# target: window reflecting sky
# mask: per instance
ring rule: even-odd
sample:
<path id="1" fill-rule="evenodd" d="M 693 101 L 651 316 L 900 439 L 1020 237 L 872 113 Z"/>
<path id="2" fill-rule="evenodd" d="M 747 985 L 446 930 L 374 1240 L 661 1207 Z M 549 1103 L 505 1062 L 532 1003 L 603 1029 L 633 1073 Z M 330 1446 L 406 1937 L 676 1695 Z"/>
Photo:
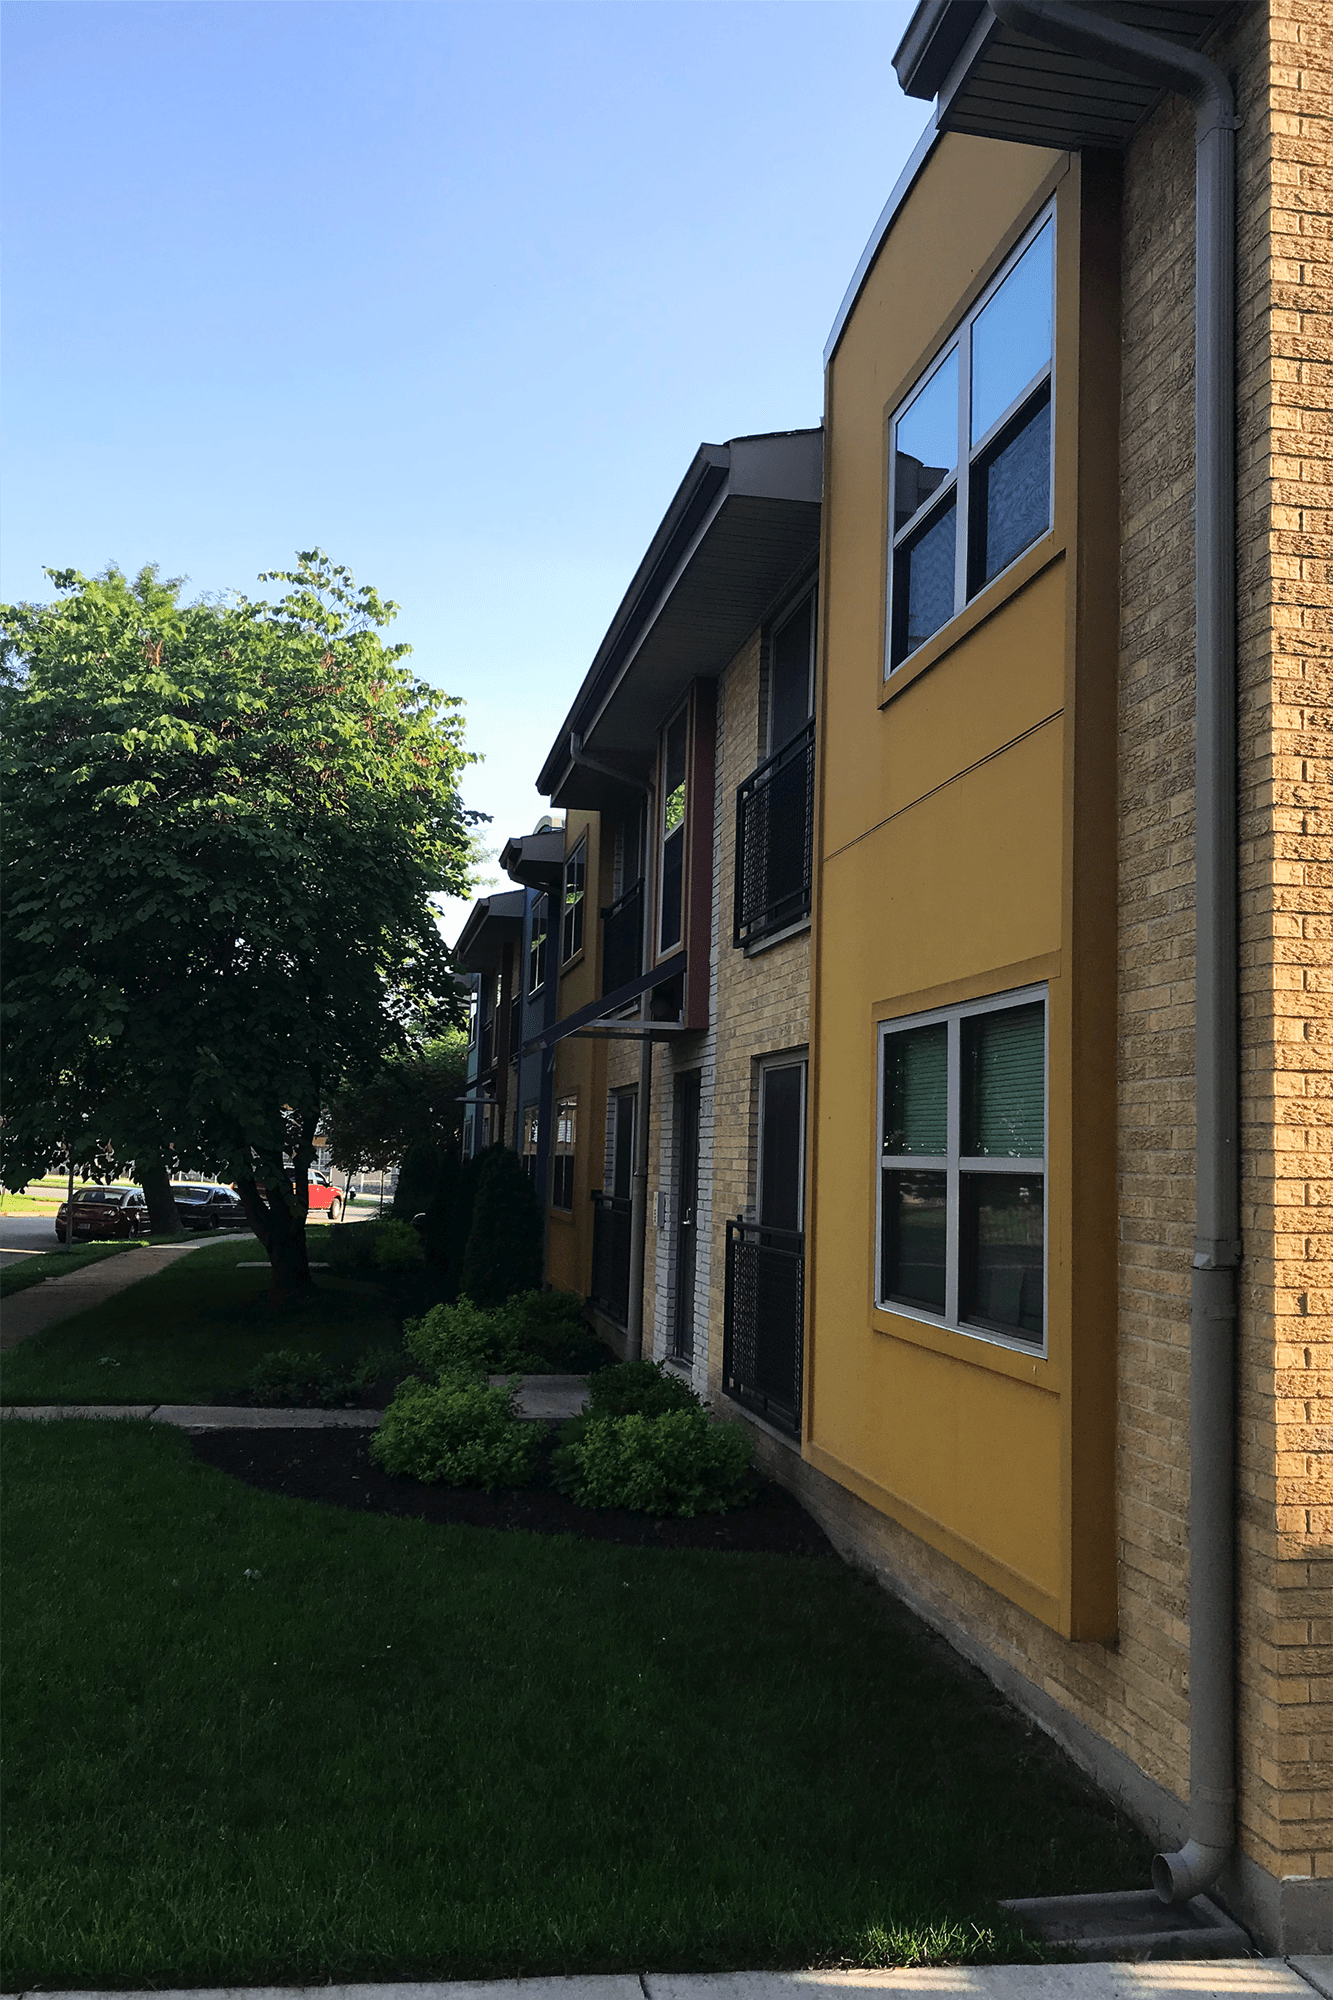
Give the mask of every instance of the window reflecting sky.
<path id="1" fill-rule="evenodd" d="M 1053 223 L 1049 220 L 975 321 L 972 336 L 972 442 L 981 438 L 1050 359 L 1052 336 L 1052 263 Z"/>

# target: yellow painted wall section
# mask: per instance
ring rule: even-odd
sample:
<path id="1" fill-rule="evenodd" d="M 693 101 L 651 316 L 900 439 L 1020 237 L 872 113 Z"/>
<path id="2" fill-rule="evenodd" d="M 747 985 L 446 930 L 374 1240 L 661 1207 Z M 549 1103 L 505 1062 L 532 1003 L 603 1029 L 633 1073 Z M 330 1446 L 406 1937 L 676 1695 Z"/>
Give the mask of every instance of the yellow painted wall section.
<path id="1" fill-rule="evenodd" d="M 1070 1388 L 1106 1374 L 1105 1313 L 1075 1339 L 1080 1268 L 1105 1269 L 1105 1246 L 1072 1218 L 1081 1076 L 1099 1063 L 1114 1074 L 1114 1045 L 1095 1049 L 1074 1020 L 1068 971 L 1080 931 L 1074 832 L 1080 814 L 1114 812 L 1103 774 L 1114 741 L 1077 722 L 1080 572 L 1069 559 L 1088 471 L 1079 434 L 1082 204 L 1088 197 L 1079 163 L 1044 151 L 951 136 L 941 142 L 879 254 L 828 371 L 824 583 L 812 1033 L 810 1330 L 805 1451 L 810 1460 L 1059 1631 L 1109 1637 L 1114 1623 L 1114 1536 L 1100 1526 L 1075 1549 L 1071 1437 L 1076 1405 L 1091 1425 L 1114 1426 L 1114 1407 Z M 1033 985 L 1048 988 L 1047 1353 L 1036 1354 L 875 1307 L 879 1023 L 887 1019 Z M 1054 195 L 1058 206 L 1053 529 L 884 684 L 888 418 L 1037 212 Z M 1078 961 L 1114 985 L 1113 930 Z M 1089 566 L 1115 574 L 1113 540 Z M 1110 1520 L 1080 1503 L 1080 1520 Z M 1103 831 L 1112 868 L 1114 820 Z"/>

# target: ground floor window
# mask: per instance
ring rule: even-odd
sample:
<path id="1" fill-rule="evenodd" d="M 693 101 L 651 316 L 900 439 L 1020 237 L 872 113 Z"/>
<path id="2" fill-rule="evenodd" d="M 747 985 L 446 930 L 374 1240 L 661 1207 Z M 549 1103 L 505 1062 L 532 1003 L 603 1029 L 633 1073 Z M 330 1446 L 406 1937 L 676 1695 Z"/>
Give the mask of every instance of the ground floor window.
<path id="1" fill-rule="evenodd" d="M 577 1100 L 572 1097 L 558 1099 L 555 1109 L 555 1139 L 551 1203 L 553 1207 L 564 1210 L 572 1210 L 574 1201 L 574 1173 L 575 1165 Z"/>
<path id="2" fill-rule="evenodd" d="M 880 1029 L 879 1305 L 989 1338 L 1040 1348 L 1045 1341 L 1046 997 L 1044 988 L 885 1023 Z"/>
<path id="3" fill-rule="evenodd" d="M 538 1106 L 534 1104 L 524 1108 L 522 1118 L 521 1156 L 523 1165 L 530 1179 L 535 1182 L 537 1169 L 539 1114 Z"/>

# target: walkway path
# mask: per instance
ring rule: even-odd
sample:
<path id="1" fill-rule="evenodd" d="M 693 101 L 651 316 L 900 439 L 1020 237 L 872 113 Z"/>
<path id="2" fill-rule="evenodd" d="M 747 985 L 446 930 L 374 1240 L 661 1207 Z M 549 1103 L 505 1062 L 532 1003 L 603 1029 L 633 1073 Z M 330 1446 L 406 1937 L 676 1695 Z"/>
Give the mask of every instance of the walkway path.
<path id="1" fill-rule="evenodd" d="M 216 1239 L 205 1236 L 183 1244 L 137 1245 L 123 1254 L 92 1263 L 58 1277 L 49 1278 L 7 1299 L 0 1309 L 0 1351 L 6 1350 L 57 1322 L 93 1306 L 152 1275 L 176 1259 Z"/>
<path id="2" fill-rule="evenodd" d="M 699 1974 L 596 1975 L 497 1981 L 330 1985 L 314 1988 L 193 1989 L 187 1993 L 72 1995 L 43 1991 L 39 2000 L 855 2000 L 855 1995 L 931 1995 L 933 2000 L 1207 2000 L 1207 1995 L 1233 2000 L 1333 2000 L 1333 1957 L 1280 1960 L 1255 1959 L 961 1968 L 915 1968 L 878 1971 Z"/>
<path id="3" fill-rule="evenodd" d="M 52 1405 L 10 1405 L 0 1408 L 0 1417 L 50 1421 L 64 1419 L 153 1420 L 191 1431 L 226 1429 L 312 1429 L 324 1427 L 373 1428 L 379 1424 L 383 1411 L 360 1409 L 327 1410 L 292 1407 L 260 1407 L 225 1405 L 114 1404 Z M 581 1412 L 588 1396 L 585 1378 L 566 1375 L 529 1375 L 520 1378 L 515 1413 L 521 1418 L 537 1421 L 560 1422 Z M 491 1377 L 492 1383 L 502 1383 L 509 1378 Z"/>

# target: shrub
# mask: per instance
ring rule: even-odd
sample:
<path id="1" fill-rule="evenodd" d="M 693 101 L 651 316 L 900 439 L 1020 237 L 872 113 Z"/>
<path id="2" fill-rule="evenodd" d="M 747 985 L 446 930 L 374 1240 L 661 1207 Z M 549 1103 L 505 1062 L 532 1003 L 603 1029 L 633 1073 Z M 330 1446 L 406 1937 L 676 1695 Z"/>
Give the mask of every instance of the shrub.
<path id="1" fill-rule="evenodd" d="M 462 1164 L 454 1153 L 448 1152 L 442 1157 L 435 1189 L 423 1206 L 422 1242 L 428 1264 L 442 1275 L 450 1269 L 451 1224 L 455 1202 L 458 1196 Z M 455 1283 L 452 1290 L 455 1297 L 457 1288 Z"/>
<path id="2" fill-rule="evenodd" d="M 584 1416 L 566 1427 L 552 1462 L 556 1486 L 587 1507 L 616 1507 L 652 1514 L 692 1517 L 700 1512 L 721 1512 L 742 1502 L 753 1451 L 752 1437 L 738 1425 L 712 1423 L 701 1408 L 669 1410 L 660 1415 Z"/>
<path id="3" fill-rule="evenodd" d="M 302 1354 L 290 1349 L 275 1350 L 263 1356 L 247 1378 L 247 1391 L 252 1401 L 260 1405 L 289 1404 L 337 1407 L 355 1403 L 402 1360 L 394 1349 L 379 1347 L 368 1350 L 360 1361 L 341 1364 L 323 1362 L 317 1353 Z"/>
<path id="4" fill-rule="evenodd" d="M 375 1224 L 376 1233 L 373 1246 L 374 1264 L 377 1271 L 394 1272 L 405 1271 L 424 1262 L 424 1252 L 420 1236 L 410 1223 L 391 1217 Z"/>
<path id="5" fill-rule="evenodd" d="M 599 1373 L 590 1385 L 587 1412 L 590 1416 L 620 1417 L 635 1414 L 658 1416 L 676 1410 L 699 1409 L 698 1399 L 691 1387 L 678 1376 L 668 1372 L 662 1363 L 638 1360 L 616 1365 Z"/>
<path id="6" fill-rule="evenodd" d="M 514 1414 L 512 1391 L 450 1378 L 431 1385 L 414 1379 L 401 1385 L 370 1442 L 371 1456 L 388 1472 L 452 1486 L 511 1487 L 526 1484 L 533 1474 L 541 1447 L 541 1426 L 521 1422 Z"/>
<path id="7" fill-rule="evenodd" d="M 479 1179 L 487 1154 L 483 1153 L 459 1164 L 445 1227 L 444 1263 L 446 1271 L 446 1294 L 451 1301 L 460 1295 L 462 1272 L 472 1225 Z"/>
<path id="8" fill-rule="evenodd" d="M 323 1233 L 320 1250 L 332 1273 L 343 1276 L 370 1277 L 409 1271 L 423 1264 L 424 1254 L 420 1237 L 410 1224 L 391 1218 L 385 1218 L 332 1228 Z"/>
<path id="9" fill-rule="evenodd" d="M 446 1155 L 443 1147 L 434 1140 L 418 1140 L 407 1148 L 400 1163 L 397 1181 L 390 1212 L 393 1218 L 410 1223 L 416 1214 L 425 1212 L 438 1191 L 443 1174 Z"/>
<path id="10" fill-rule="evenodd" d="M 609 1359 L 608 1351 L 584 1321 L 582 1300 L 576 1293 L 531 1291 L 513 1297 L 495 1312 L 496 1340 L 494 1359 L 499 1370 L 506 1373 L 588 1373 L 603 1368 Z"/>
<path id="11" fill-rule="evenodd" d="M 470 1231 L 459 1277 L 460 1291 L 481 1306 L 499 1306 L 514 1295 L 540 1288 L 542 1273 L 542 1211 L 535 1188 L 516 1152 L 498 1145 L 485 1153 L 478 1180 Z"/>
<path id="12" fill-rule="evenodd" d="M 495 1348 L 493 1316 L 464 1299 L 452 1305 L 438 1304 L 421 1318 L 404 1322 L 404 1344 L 411 1357 L 437 1379 L 480 1380 L 488 1371 Z"/>

